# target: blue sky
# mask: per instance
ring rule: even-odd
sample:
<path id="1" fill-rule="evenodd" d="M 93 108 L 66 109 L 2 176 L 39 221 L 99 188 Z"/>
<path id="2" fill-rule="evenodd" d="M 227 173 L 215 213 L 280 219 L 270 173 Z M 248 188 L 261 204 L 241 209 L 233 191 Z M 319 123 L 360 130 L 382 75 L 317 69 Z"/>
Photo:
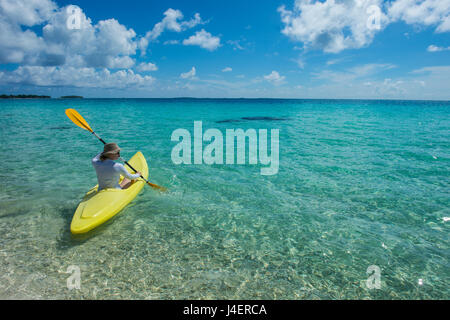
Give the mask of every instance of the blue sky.
<path id="1" fill-rule="evenodd" d="M 229 1 L 102 1 L 3 0 L 0 5 L 0 92 L 8 94 L 28 93 L 45 94 L 55 97 L 72 94 L 94 97 L 189 97 L 354 98 L 387 99 L 450 99 L 450 0 L 367 0 Z M 72 28 L 66 24 L 72 20 Z"/>

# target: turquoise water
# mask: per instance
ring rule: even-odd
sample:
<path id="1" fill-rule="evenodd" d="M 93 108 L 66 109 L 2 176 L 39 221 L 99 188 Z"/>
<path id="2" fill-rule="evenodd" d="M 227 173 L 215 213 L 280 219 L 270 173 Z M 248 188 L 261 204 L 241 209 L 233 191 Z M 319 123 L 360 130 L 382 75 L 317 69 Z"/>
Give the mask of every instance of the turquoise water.
<path id="1" fill-rule="evenodd" d="M 450 163 L 450 102 L 293 100 L 104 99 L 80 100 L 0 100 L 1 179 L 0 208 L 0 298 L 33 299 L 449 299 L 450 275 L 449 271 Z M 87 132 L 74 125 L 63 113 L 68 106 L 77 109 L 104 140 L 118 143 L 126 159 L 140 149 L 149 161 L 150 181 L 169 188 L 169 192 L 160 194 L 147 186 L 134 201 L 109 222 L 84 236 L 71 236 L 69 228 L 73 214 L 84 193 L 97 182 L 89 160 L 102 149 L 102 144 Z M 171 152 L 176 143 L 169 140 L 174 129 L 185 128 L 192 133 L 194 122 L 202 120 L 204 130 L 215 127 L 225 134 L 225 129 L 279 129 L 280 162 L 278 175 L 261 176 L 260 165 L 174 165 L 171 160 Z M 373 265 L 380 267 L 380 289 L 367 287 L 367 268 Z M 68 266 L 80 268 L 80 289 L 67 289 Z"/>

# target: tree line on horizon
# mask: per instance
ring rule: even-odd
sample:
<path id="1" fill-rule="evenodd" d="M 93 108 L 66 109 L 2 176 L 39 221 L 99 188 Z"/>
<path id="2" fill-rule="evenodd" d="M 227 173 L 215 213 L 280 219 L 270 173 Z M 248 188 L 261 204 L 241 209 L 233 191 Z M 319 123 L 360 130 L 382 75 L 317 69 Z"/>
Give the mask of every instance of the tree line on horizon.
<path id="1" fill-rule="evenodd" d="M 38 99 L 36 98 L 50 99 L 51 97 L 52 96 L 42 95 L 27 95 L 23 94 L 17 95 L 10 95 L 2 94 L 1 96 L 0 94 L 0 99 L 10 99 L 14 98 L 29 99 Z M 62 96 L 59 98 L 84 98 L 81 96 Z"/>

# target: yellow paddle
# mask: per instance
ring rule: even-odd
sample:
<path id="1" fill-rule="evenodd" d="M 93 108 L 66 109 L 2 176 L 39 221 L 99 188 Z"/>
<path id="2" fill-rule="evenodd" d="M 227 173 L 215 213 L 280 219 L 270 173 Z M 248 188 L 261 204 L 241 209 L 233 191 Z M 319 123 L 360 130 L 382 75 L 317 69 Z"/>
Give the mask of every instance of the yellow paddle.
<path id="1" fill-rule="evenodd" d="M 106 142 L 97 135 L 91 128 L 84 118 L 74 109 L 66 109 L 65 113 L 73 123 L 82 128 L 92 133 L 96 137 L 104 144 L 106 144 Z M 152 183 L 147 180 L 141 175 L 141 178 L 150 186 L 161 191 L 167 191 L 166 187 L 162 187 Z M 121 157 L 119 158 L 136 173 L 137 171 L 126 161 Z"/>

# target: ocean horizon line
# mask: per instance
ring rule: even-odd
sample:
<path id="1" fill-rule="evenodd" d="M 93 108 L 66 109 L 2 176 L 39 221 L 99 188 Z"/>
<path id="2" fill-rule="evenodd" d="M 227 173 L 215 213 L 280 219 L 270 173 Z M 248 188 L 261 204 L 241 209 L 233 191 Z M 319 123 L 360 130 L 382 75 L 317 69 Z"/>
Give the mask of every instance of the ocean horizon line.
<path id="1" fill-rule="evenodd" d="M 136 100 L 229 100 L 278 100 L 307 101 L 377 101 L 390 101 L 433 102 L 450 102 L 450 99 L 446 100 L 438 99 L 414 99 L 376 98 L 288 98 L 266 97 L 249 98 L 241 97 L 237 98 L 221 97 L 151 97 L 76 97 L 72 98 L 64 97 L 53 97 L 47 98 L 41 97 L 31 98 L 27 98 L 13 97 L 15 98 L 4 99 L 0 99 L 0 100 L 23 99 L 34 99 L 69 100 L 73 99 L 80 100 L 84 99 L 101 100 L 119 100 L 123 99 Z"/>

